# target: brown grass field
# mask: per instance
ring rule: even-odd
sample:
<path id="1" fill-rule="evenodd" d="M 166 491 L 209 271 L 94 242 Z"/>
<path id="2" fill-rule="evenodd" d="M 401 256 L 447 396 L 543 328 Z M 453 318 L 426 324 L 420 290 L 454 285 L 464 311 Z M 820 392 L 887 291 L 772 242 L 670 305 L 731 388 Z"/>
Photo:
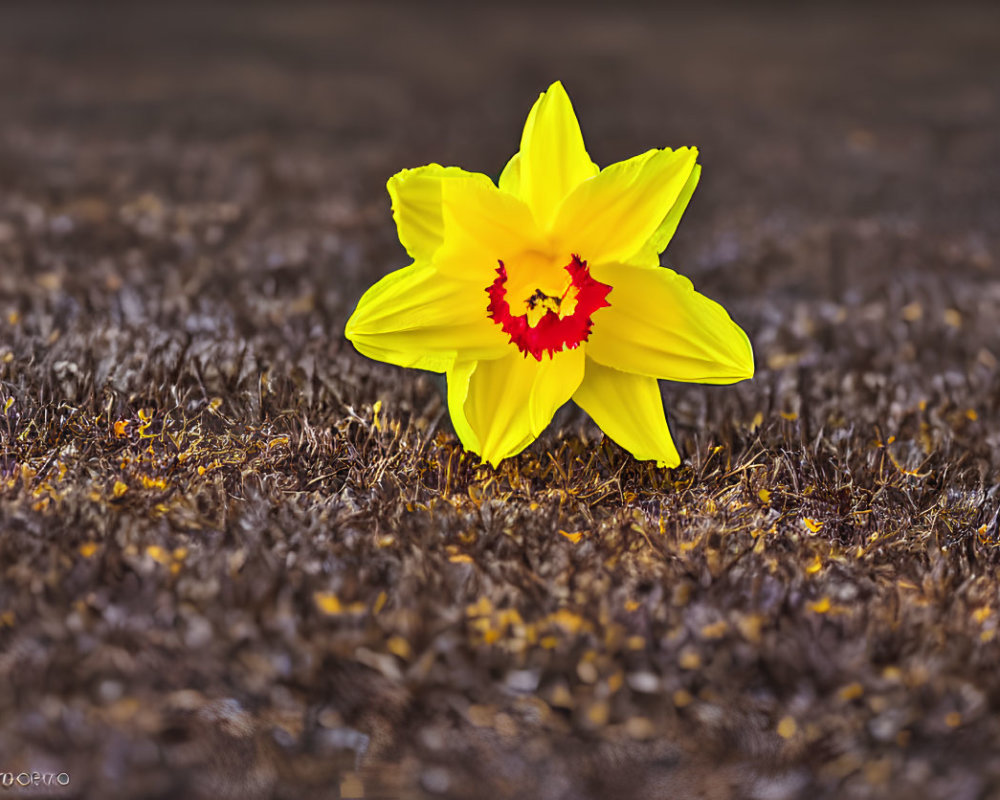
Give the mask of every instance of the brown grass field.
<path id="1" fill-rule="evenodd" d="M 67 773 L 68 788 L 0 787 L 0 795 L 102 798 L 521 798 L 555 800 L 915 798 L 971 800 L 1000 797 L 1000 10 L 984 5 L 662 7 L 657 5 L 131 4 L 9 4 L 0 7 L 0 775 Z M 594 159 L 605 165 L 655 146 L 698 145 L 704 178 L 664 260 L 729 309 L 755 343 L 757 377 L 734 387 L 662 385 L 683 466 L 667 471 L 634 461 L 571 405 L 525 453 L 494 470 L 464 452 L 451 429 L 437 376 L 366 361 L 343 338 L 344 322 L 364 288 L 404 263 L 383 185 L 396 170 L 435 161 L 496 175 L 516 146 L 524 117 L 537 94 L 558 77 L 572 94 Z"/>

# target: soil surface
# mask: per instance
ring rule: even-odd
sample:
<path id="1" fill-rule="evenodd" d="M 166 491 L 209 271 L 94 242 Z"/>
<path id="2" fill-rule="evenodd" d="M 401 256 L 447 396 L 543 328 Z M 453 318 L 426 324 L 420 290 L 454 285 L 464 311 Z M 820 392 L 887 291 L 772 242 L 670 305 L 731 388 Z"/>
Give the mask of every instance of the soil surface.
<path id="1" fill-rule="evenodd" d="M 0 794 L 94 798 L 534 798 L 548 800 L 699 798 L 987 798 L 1000 796 L 1000 267 L 1000 11 L 995 4 L 805 7 L 542 4 L 8 4 L 0 10 L 0 779 L 66 774 L 67 787 L 0 786 Z M 663 385 L 669 419 L 684 460 L 674 471 L 635 462 L 570 405 L 525 453 L 494 471 L 463 451 L 450 427 L 438 377 L 365 360 L 343 338 L 343 325 L 363 289 L 407 260 L 396 239 L 384 183 L 396 170 L 435 161 L 496 175 L 515 149 L 530 103 L 555 78 L 569 88 L 594 160 L 605 165 L 654 147 L 698 145 L 704 177 L 664 261 L 728 308 L 755 343 L 757 377 L 734 387 Z"/>

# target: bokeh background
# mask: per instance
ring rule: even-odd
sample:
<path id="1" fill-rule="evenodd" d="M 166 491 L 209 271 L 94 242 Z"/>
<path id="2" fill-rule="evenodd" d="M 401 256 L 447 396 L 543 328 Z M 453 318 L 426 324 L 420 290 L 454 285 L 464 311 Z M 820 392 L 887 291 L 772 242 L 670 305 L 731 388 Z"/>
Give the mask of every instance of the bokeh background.
<path id="1" fill-rule="evenodd" d="M 69 773 L 65 797 L 476 797 L 599 798 L 994 797 L 1000 789 L 997 503 L 1000 397 L 1000 10 L 992 3 L 818 4 L 488 3 L 20 3 L 0 5 L 0 769 Z M 406 262 L 392 225 L 384 181 L 397 170 L 434 161 L 496 175 L 515 149 L 530 104 L 556 78 L 573 98 L 592 157 L 602 166 L 654 147 L 697 145 L 704 177 L 664 260 L 729 309 L 754 342 L 759 374 L 740 387 L 663 387 L 670 421 L 686 463 L 671 473 L 636 464 L 570 406 L 531 449 L 496 474 L 461 452 L 432 377 L 365 361 L 343 339 L 343 324 L 364 288 Z"/>

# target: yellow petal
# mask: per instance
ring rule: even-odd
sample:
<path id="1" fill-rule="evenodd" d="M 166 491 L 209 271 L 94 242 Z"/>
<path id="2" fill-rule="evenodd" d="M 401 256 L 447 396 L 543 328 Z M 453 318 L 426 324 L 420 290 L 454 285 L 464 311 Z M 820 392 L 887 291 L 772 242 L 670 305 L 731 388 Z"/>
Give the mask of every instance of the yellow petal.
<path id="1" fill-rule="evenodd" d="M 498 358 L 511 348 L 500 328 L 486 316 L 488 300 L 482 286 L 439 274 L 433 267 L 415 264 L 389 274 L 369 289 L 362 297 L 346 326 L 345 335 L 361 353 L 371 358 L 402 366 L 442 372 L 448 369 L 460 353 L 466 358 Z"/>
<path id="2" fill-rule="evenodd" d="M 546 357 L 540 362 L 515 350 L 505 358 L 479 362 L 468 372 L 468 366 L 460 362 L 449 374 L 449 379 L 455 376 L 455 388 L 449 383 L 449 406 L 455 428 L 467 449 L 473 450 L 495 467 L 504 459 L 517 454 L 531 443 L 548 425 L 557 409 L 567 401 L 580 384 L 584 370 L 584 355 L 581 348 L 557 353 L 553 359 Z M 466 397 L 462 397 L 462 383 L 467 373 Z"/>
<path id="3" fill-rule="evenodd" d="M 667 425 L 661 394 L 656 379 L 624 372 L 600 364 L 588 357 L 583 380 L 572 399 L 585 410 L 606 435 L 628 451 L 638 460 L 656 460 L 659 467 L 675 467 L 681 462 Z"/>
<path id="4" fill-rule="evenodd" d="M 531 208 L 540 226 L 548 226 L 564 198 L 582 182 L 598 174 L 598 168 L 591 160 L 585 148 L 578 121 L 569 98 L 560 82 L 555 82 L 538 99 L 529 113 L 522 135 L 518 168 L 518 192 Z M 503 188 L 508 191 L 512 180 L 508 180 Z"/>
<path id="5" fill-rule="evenodd" d="M 695 165 L 697 151 L 691 147 L 677 150 L 652 150 L 628 160 L 611 165 L 594 178 L 581 184 L 565 199 L 556 217 L 552 230 L 560 249 L 575 253 L 590 264 L 629 260 L 644 249 L 665 220 L 684 189 Z"/>
<path id="6" fill-rule="evenodd" d="M 420 168 L 403 170 L 388 180 L 387 187 L 392 203 L 392 210 L 400 241 L 415 261 L 428 261 L 443 241 L 442 196 L 441 188 L 443 183 L 450 180 L 459 179 L 492 186 L 490 179 L 485 175 L 468 172 L 456 167 L 443 167 L 437 164 L 431 164 Z"/>
<path id="7" fill-rule="evenodd" d="M 447 373 L 447 398 L 451 420 L 458 436 L 464 448 L 469 451 L 477 453 L 481 450 L 478 436 L 469 423 L 464 412 L 464 404 L 468 396 L 470 379 L 477 366 L 477 362 L 473 360 L 455 361 Z"/>
<path id="8" fill-rule="evenodd" d="M 619 264 L 596 266 L 591 272 L 596 279 L 613 286 L 608 298 L 610 305 L 594 314 L 594 327 L 586 346 L 588 356 L 606 366 L 651 377 L 677 381 L 724 384 L 752 377 L 754 369 L 753 353 L 748 337 L 719 304 L 695 291 L 690 281 L 667 268 L 650 268 Z"/>
<path id="9" fill-rule="evenodd" d="M 442 213 L 445 229 L 445 243 L 434 255 L 434 264 L 440 272 L 462 279 L 477 281 L 483 291 L 494 280 L 499 261 L 509 263 L 520 254 L 541 247 L 541 239 L 528 206 L 519 199 L 502 191 L 492 184 L 466 180 L 452 180 L 442 183 Z"/>
<path id="10" fill-rule="evenodd" d="M 521 153 L 516 153 L 508 162 L 501 173 L 498 180 L 498 186 L 502 191 L 519 197 L 520 193 L 521 177 L 520 173 Z"/>
<path id="11" fill-rule="evenodd" d="M 696 163 L 685 184 L 673 205 L 657 229 L 637 256 L 630 259 L 630 263 L 643 264 L 655 267 L 659 265 L 659 254 L 665 250 L 671 240 L 688 205 L 700 178 L 701 166 Z"/>
<path id="12" fill-rule="evenodd" d="M 468 396 L 471 376 L 480 362 L 467 361 L 456 363 L 454 369 L 448 371 L 448 400 L 450 417 L 456 432 L 465 450 L 482 455 L 483 451 L 479 437 L 466 416 L 465 403 Z M 521 440 L 507 447 L 506 456 L 497 457 L 492 463 L 496 467 L 502 458 L 516 455 L 530 445 L 537 437 L 529 431 L 524 431 Z M 514 441 L 513 436 L 510 441 Z"/>

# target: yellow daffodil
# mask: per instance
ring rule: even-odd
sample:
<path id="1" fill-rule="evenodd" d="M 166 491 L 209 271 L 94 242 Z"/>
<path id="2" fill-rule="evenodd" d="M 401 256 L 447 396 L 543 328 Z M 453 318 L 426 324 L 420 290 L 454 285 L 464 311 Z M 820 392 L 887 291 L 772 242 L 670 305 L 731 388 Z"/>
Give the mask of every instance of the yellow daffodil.
<path id="1" fill-rule="evenodd" d="M 383 278 L 364 294 L 346 327 L 346 335 L 363 355 L 400 366 L 447 373 L 449 413 L 462 444 L 493 465 L 521 451 L 539 436 L 559 407 L 572 398 L 609 436 L 639 459 L 655 459 L 660 466 L 675 466 L 680 462 L 667 425 L 657 379 L 722 384 L 752 377 L 754 366 L 750 341 L 720 305 L 695 291 L 690 281 L 658 263 L 698 182 L 695 148 L 653 150 L 601 169 L 589 158 L 571 102 L 558 81 L 540 96 L 528 115 L 519 148 L 494 185 L 488 176 L 434 164 L 398 173 L 387 182 L 399 236 L 414 263 Z"/>

